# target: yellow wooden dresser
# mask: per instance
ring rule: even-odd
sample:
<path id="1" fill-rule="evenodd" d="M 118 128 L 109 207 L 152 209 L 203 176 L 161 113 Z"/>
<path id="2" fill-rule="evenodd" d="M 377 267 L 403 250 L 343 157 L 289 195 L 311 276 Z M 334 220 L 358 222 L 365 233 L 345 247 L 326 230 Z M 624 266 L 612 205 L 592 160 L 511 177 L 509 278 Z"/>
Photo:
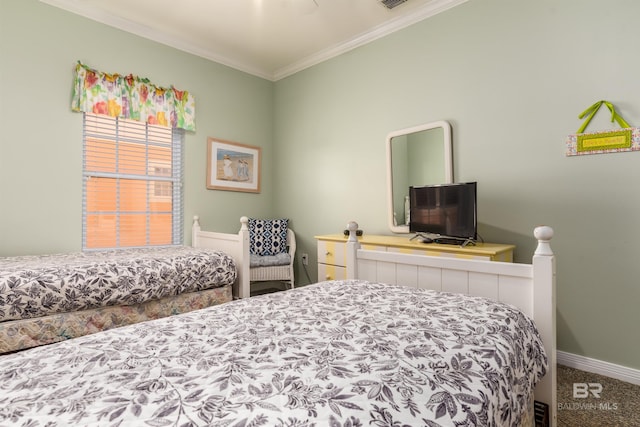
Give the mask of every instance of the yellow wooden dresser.
<path id="1" fill-rule="evenodd" d="M 364 235 L 358 239 L 363 249 L 407 253 L 421 255 L 450 257 L 508 262 L 513 262 L 514 245 L 487 243 L 478 243 L 473 246 L 461 246 L 432 243 L 423 243 L 416 241 L 411 241 L 409 236 Z M 333 234 L 314 236 L 317 240 L 318 276 L 318 281 L 329 280 L 341 280 L 346 278 L 346 245 L 347 237 L 342 234 Z"/>

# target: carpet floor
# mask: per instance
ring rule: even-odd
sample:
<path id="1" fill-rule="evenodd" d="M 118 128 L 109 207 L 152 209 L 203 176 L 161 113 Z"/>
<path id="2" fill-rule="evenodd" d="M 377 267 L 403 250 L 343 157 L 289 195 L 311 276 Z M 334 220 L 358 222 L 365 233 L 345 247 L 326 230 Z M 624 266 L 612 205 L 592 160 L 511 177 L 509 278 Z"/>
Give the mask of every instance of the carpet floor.
<path id="1" fill-rule="evenodd" d="M 559 365 L 558 370 L 558 392 L 557 396 L 558 408 L 558 427 L 640 427 L 640 386 L 595 374 Z"/>

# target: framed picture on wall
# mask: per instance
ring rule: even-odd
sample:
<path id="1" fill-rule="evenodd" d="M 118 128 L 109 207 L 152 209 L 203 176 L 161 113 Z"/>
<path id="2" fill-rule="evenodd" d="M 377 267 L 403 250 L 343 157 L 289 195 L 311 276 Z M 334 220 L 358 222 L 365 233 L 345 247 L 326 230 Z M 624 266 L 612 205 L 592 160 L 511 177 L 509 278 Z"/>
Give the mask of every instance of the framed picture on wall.
<path id="1" fill-rule="evenodd" d="M 209 137 L 208 142 L 207 169 L 207 189 L 260 193 L 261 148 L 235 142 Z"/>

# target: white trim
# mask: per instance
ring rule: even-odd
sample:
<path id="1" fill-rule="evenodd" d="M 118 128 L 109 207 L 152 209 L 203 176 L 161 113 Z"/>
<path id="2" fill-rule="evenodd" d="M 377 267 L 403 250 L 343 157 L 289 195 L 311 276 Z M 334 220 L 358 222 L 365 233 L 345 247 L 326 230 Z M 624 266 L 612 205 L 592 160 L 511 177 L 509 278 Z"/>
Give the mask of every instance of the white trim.
<path id="1" fill-rule="evenodd" d="M 414 24 L 427 18 L 438 14 L 468 1 L 469 0 L 434 0 L 410 15 L 399 18 L 381 25 L 365 33 L 354 37 L 339 44 L 297 61 L 274 72 L 272 80 L 277 81 L 293 74 L 359 47 Z"/>
<path id="2" fill-rule="evenodd" d="M 561 365 L 601 375 L 627 382 L 633 384 L 640 385 L 640 370 L 619 365 L 583 356 L 561 351 L 557 351 L 557 363 Z"/>
<path id="3" fill-rule="evenodd" d="M 363 45 L 466 2 L 469 0 L 433 0 L 410 15 L 402 17 L 379 26 L 365 33 L 356 36 L 339 44 L 297 61 L 277 70 L 268 70 L 246 61 L 241 61 L 222 55 L 212 50 L 199 47 L 178 38 L 169 36 L 147 26 L 114 15 L 98 8 L 92 2 L 79 0 L 40 0 L 41 2 L 142 37 L 177 49 L 270 81 L 276 81 L 337 56 Z"/>
<path id="4" fill-rule="evenodd" d="M 160 31 L 127 19 L 112 14 L 100 9 L 89 1 L 69 0 L 40 0 L 41 2 L 67 11 L 126 32 L 139 36 L 179 50 L 229 67 L 255 76 L 269 80 L 273 80 L 273 74 L 265 70 L 246 63 L 229 58 L 209 49 L 204 49 L 179 38 L 170 36 Z"/>

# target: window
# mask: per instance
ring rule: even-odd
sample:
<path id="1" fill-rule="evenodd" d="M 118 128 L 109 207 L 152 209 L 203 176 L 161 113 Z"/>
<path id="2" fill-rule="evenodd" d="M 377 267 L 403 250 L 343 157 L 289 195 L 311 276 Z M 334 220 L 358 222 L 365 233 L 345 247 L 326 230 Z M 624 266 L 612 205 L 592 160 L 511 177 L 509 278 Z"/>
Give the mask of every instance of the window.
<path id="1" fill-rule="evenodd" d="M 83 250 L 95 249 L 173 245 L 182 244 L 183 231 L 182 200 L 182 154 L 183 130 L 151 125 L 137 121 L 84 113 L 83 186 Z"/>

